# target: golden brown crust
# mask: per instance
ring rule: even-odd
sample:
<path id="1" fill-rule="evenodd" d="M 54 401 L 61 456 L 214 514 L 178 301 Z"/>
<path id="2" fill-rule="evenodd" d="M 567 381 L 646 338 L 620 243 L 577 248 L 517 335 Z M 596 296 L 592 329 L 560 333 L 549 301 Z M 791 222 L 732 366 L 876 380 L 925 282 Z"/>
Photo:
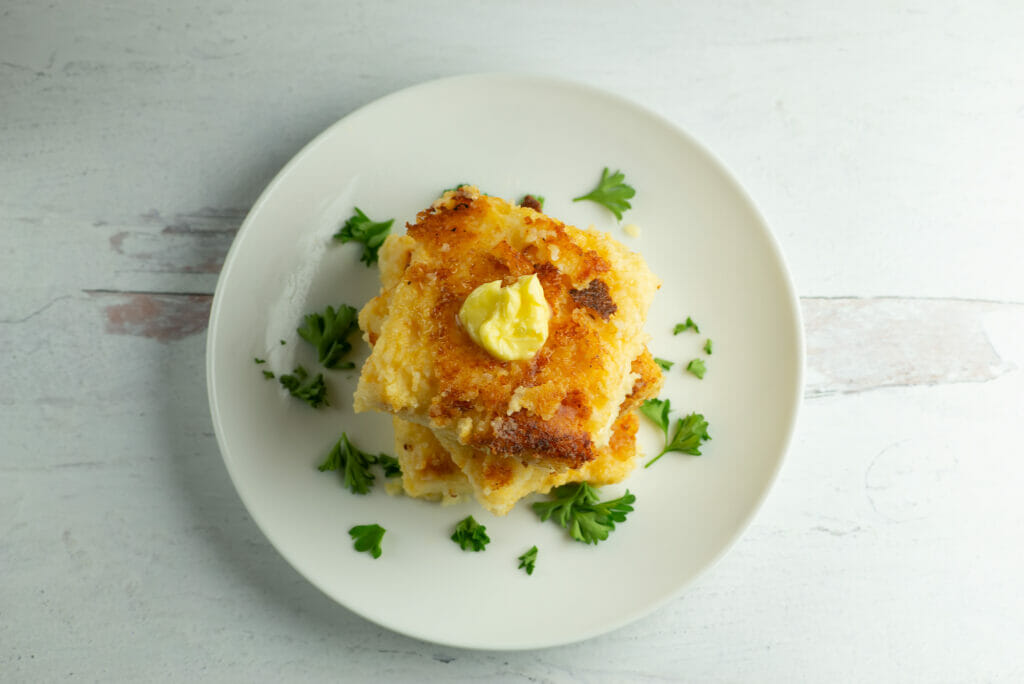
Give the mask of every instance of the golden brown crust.
<path id="1" fill-rule="evenodd" d="M 593 446 L 590 436 L 559 425 L 568 421 L 558 421 L 558 416 L 546 422 L 521 409 L 500 422 L 489 436 L 474 443 L 474 446 L 488 448 L 497 453 L 515 457 L 529 452 L 543 458 L 563 460 L 570 468 L 578 468 L 584 463 L 594 458 Z"/>
<path id="2" fill-rule="evenodd" d="M 532 195 L 528 194 L 523 197 L 520 203 L 520 206 L 532 209 L 536 211 L 541 212 L 542 210 L 542 206 L 540 201 Z"/>
<path id="3" fill-rule="evenodd" d="M 590 309 L 599 315 L 604 321 L 617 311 L 617 306 L 610 296 L 608 287 L 601 279 L 594 279 L 583 289 L 570 289 L 570 296 L 577 305 Z"/>
<path id="4" fill-rule="evenodd" d="M 359 320 L 375 349 L 360 378 L 356 410 L 381 409 L 451 434 L 461 444 L 538 462 L 558 469 L 575 468 L 595 458 L 595 448 L 608 441 L 618 408 L 632 384 L 628 360 L 638 355 L 646 337 L 642 333 L 643 318 L 657 282 L 640 259 L 604 235 L 576 229 L 530 209 L 516 207 L 466 187 L 447 194 L 407 227 L 407 236 L 389 237 L 382 252 L 384 290 L 362 312 Z M 470 338 L 457 322 L 457 313 L 467 295 L 480 285 L 497 279 L 507 283 L 530 273 L 537 273 L 552 311 L 547 342 L 531 360 L 507 362 L 493 358 Z"/>
<path id="5" fill-rule="evenodd" d="M 411 496 L 431 495 L 441 486 L 460 491 L 467 487 L 485 508 L 498 516 L 507 513 L 519 499 L 531 493 L 546 493 L 553 487 L 571 482 L 586 481 L 597 486 L 621 481 L 635 466 L 636 456 L 635 437 L 638 426 L 637 416 L 629 410 L 646 399 L 656 396 L 662 384 L 662 372 L 646 349 L 632 364 L 632 370 L 637 376 L 632 392 L 622 406 L 622 413 L 613 425 L 609 445 L 595 449 L 596 458 L 579 468 L 555 471 L 513 457 L 464 446 L 446 439 L 442 441 L 430 430 L 395 419 L 396 437 L 404 424 L 415 431 L 416 442 L 411 446 L 420 453 L 419 463 L 442 452 L 457 472 L 446 478 L 424 479 L 415 473 L 406 473 L 403 460 L 403 483 Z"/>
<path id="6" fill-rule="evenodd" d="M 643 401 L 657 396 L 661 389 L 664 379 L 663 374 L 650 352 L 645 348 L 643 353 L 632 362 L 631 371 L 636 377 L 631 391 L 624 401 L 621 407 L 621 412 L 626 413 L 638 407 Z"/>

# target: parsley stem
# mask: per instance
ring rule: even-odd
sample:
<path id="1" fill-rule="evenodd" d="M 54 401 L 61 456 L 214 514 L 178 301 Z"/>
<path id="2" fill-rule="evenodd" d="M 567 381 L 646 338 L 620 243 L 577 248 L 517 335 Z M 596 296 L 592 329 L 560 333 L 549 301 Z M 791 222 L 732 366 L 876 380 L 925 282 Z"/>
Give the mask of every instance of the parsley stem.
<path id="1" fill-rule="evenodd" d="M 657 456 L 645 464 L 644 467 L 645 468 L 649 467 L 661 458 L 665 454 L 669 452 L 667 448 Z"/>

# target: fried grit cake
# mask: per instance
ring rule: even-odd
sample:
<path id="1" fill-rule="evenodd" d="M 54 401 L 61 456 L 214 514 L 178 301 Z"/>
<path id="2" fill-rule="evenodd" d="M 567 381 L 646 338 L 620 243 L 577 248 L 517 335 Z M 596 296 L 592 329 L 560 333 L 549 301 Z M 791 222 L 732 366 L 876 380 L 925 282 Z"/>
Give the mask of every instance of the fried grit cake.
<path id="1" fill-rule="evenodd" d="M 398 418 L 393 419 L 396 452 L 402 471 L 403 487 L 407 495 L 453 502 L 471 492 L 482 506 L 496 515 L 503 515 L 510 511 L 518 500 L 532 493 L 547 493 L 554 487 L 573 482 L 585 481 L 597 486 L 621 482 L 636 465 L 636 433 L 639 419 L 631 410 L 646 399 L 656 396 L 663 381 L 662 373 L 647 350 L 632 363 L 632 371 L 638 375 L 632 391 L 620 408 L 622 413 L 613 425 L 612 438 L 607 446 L 597 448 L 596 458 L 577 469 L 569 469 L 558 472 L 511 457 L 471 448 L 448 441 L 444 444 L 427 428 Z"/>
<path id="2" fill-rule="evenodd" d="M 429 428 L 393 417 L 395 451 L 401 469 L 403 490 L 409 496 L 453 503 L 474 492 L 473 487 L 446 450 L 437 440 Z"/>
<path id="3" fill-rule="evenodd" d="M 501 199 L 480 194 L 473 186 L 447 192 L 408 227 L 406 236 L 389 236 L 380 252 L 382 291 L 360 312 L 360 325 L 374 349 L 362 370 L 354 401 L 355 411 L 380 410 L 431 429 L 443 442 L 542 465 L 551 470 L 577 469 L 596 458 L 599 449 L 608 445 L 620 407 L 638 377 L 630 368 L 648 340 L 641 327 L 658 282 L 639 255 L 631 252 L 607 235 L 568 226 L 533 209 L 513 206 Z M 499 279 L 506 284 L 528 274 L 537 274 L 552 312 L 547 342 L 530 361 L 500 362 L 474 343 L 456 320 L 461 303 L 479 285 Z"/>

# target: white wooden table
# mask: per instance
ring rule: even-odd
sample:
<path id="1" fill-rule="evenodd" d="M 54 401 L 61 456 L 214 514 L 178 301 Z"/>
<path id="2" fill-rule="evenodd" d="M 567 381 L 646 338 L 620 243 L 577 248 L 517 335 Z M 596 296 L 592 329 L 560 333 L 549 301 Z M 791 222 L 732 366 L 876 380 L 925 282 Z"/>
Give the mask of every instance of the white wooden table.
<path id="1" fill-rule="evenodd" d="M 1018 2 L 869 2 L 828 9 L 818 2 L 626 3 L 305 2 L 301 4 L 201 2 L 0 3 L 0 679 L 7 681 L 199 679 L 244 681 L 397 679 L 791 681 L 1024 681 L 1024 91 L 1024 5 Z M 806 400 L 793 448 L 777 485 L 749 532 L 711 574 L 664 609 L 614 633 L 578 645 L 526 653 L 469 652 L 429 645 L 382 630 L 326 599 L 286 564 L 256 529 L 231 486 L 212 435 L 205 390 L 204 335 L 211 292 L 234 232 L 261 189 L 305 141 L 354 108 L 400 87 L 447 74 L 493 70 L 553 73 L 619 92 L 678 122 L 717 154 L 745 185 L 776 231 L 802 296 L 809 345 Z"/>

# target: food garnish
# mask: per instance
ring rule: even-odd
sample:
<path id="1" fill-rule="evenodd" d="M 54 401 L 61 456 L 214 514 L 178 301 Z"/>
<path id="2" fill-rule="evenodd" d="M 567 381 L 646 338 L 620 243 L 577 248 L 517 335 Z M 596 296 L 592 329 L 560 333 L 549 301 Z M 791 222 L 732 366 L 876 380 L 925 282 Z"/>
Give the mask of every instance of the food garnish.
<path id="1" fill-rule="evenodd" d="M 471 514 L 457 524 L 451 539 L 458 544 L 464 550 L 470 550 L 476 552 L 483 551 L 490 540 L 486 533 L 486 526 L 478 524 Z"/>
<path id="2" fill-rule="evenodd" d="M 299 336 L 317 348 L 319 362 L 327 369 L 354 369 L 354 362 L 341 362 L 341 358 L 353 348 L 347 339 L 352 333 L 358 332 L 357 309 L 341 303 L 337 311 L 331 306 L 327 306 L 324 314 L 312 313 L 305 316 L 303 325 L 297 329 Z"/>
<path id="3" fill-rule="evenodd" d="M 669 361 L 661 358 L 655 357 L 654 358 L 655 363 L 664 371 L 669 371 L 675 362 Z"/>
<path id="4" fill-rule="evenodd" d="M 689 316 L 684 323 L 676 324 L 673 330 L 673 335 L 677 335 L 689 329 L 693 329 L 695 333 L 699 334 L 700 330 L 696 323 Z"/>
<path id="5" fill-rule="evenodd" d="M 585 200 L 593 201 L 604 206 L 612 212 L 618 220 L 622 219 L 622 213 L 632 207 L 628 200 L 635 196 L 635 189 L 624 182 L 624 174 L 620 171 L 609 174 L 608 167 L 604 167 L 598 186 L 589 193 L 573 199 L 574 202 Z"/>
<path id="6" fill-rule="evenodd" d="M 354 207 L 355 212 L 333 237 L 342 243 L 357 242 L 363 244 L 363 250 L 360 258 L 368 267 L 377 262 L 378 258 L 378 252 L 388 234 L 395 219 L 379 222 L 371 220 L 368 216 L 357 207 Z"/>
<path id="7" fill-rule="evenodd" d="M 358 525 L 353 527 L 348 531 L 354 542 L 354 547 L 357 551 L 370 553 L 375 560 L 382 555 L 381 542 L 386 530 L 377 524 L 369 524 L 367 525 Z"/>
<path id="8" fill-rule="evenodd" d="M 307 402 L 311 407 L 316 408 L 330 404 L 327 398 L 323 375 L 319 372 L 315 377 L 311 377 L 304 367 L 300 365 L 294 369 L 293 373 L 280 376 L 279 381 L 293 396 Z"/>
<path id="9" fill-rule="evenodd" d="M 686 370 L 700 379 L 703 379 L 706 369 L 704 361 L 698 358 L 690 361 L 687 366 Z"/>
<path id="10" fill-rule="evenodd" d="M 585 482 L 562 485 L 554 489 L 551 494 L 555 497 L 552 501 L 534 503 L 532 507 L 544 522 L 553 517 L 563 528 L 567 529 L 572 538 L 583 543 L 595 544 L 606 539 L 611 531 L 615 530 L 615 523 L 625 521 L 627 514 L 633 511 L 634 496 L 627 489 L 623 497 L 599 503 L 599 491 Z"/>
<path id="11" fill-rule="evenodd" d="M 712 353 L 712 341 L 709 337 L 705 343 L 705 344 L 703 348 L 706 354 L 711 355 Z"/>
<path id="12" fill-rule="evenodd" d="M 369 467 L 377 462 L 380 457 L 364 452 L 353 445 L 347 438 L 347 434 L 343 432 L 337 443 L 332 448 L 325 460 L 318 468 L 321 472 L 330 471 L 341 471 L 344 484 L 352 493 L 364 495 L 368 493 L 372 487 L 375 477 Z"/>
<path id="13" fill-rule="evenodd" d="M 377 455 L 377 461 L 382 467 L 386 478 L 400 477 L 402 474 L 400 465 L 398 459 L 384 454 Z"/>
<path id="14" fill-rule="evenodd" d="M 668 452 L 678 452 L 697 456 L 701 455 L 700 444 L 704 441 L 712 439 L 707 431 L 709 425 L 702 414 L 692 413 L 683 418 L 678 419 L 671 440 L 667 440 L 664 449 L 643 467 L 649 467 Z M 667 409 L 664 415 L 667 421 Z"/>
<path id="15" fill-rule="evenodd" d="M 263 370 L 262 373 L 265 379 L 272 379 L 275 377 L 273 372 L 267 370 Z M 258 365 L 265 364 L 267 360 L 258 358 L 259 357 L 254 357 L 254 363 Z"/>
<path id="16" fill-rule="evenodd" d="M 639 407 L 639 411 L 658 426 L 664 432 L 666 443 L 668 439 L 668 432 L 670 421 L 668 417 L 671 409 L 669 398 L 664 400 L 655 398 L 644 401 Z"/>
<path id="17" fill-rule="evenodd" d="M 535 564 L 538 552 L 538 548 L 535 544 L 533 547 L 518 557 L 519 563 L 518 569 L 524 569 L 528 575 L 532 575 L 535 568 Z"/>

